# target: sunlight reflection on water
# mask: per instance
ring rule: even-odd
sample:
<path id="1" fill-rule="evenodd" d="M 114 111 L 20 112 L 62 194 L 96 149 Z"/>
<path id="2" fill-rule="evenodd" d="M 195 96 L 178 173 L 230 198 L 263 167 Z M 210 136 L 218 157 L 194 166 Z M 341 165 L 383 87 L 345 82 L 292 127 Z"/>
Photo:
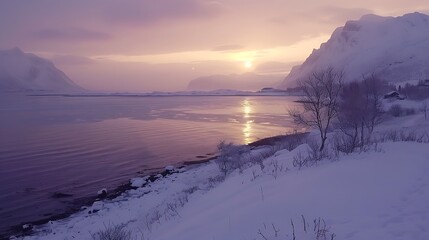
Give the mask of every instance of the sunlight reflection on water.
<path id="1" fill-rule="evenodd" d="M 246 144 L 248 144 L 253 141 L 252 136 L 252 123 L 255 121 L 248 119 L 251 117 L 250 115 L 252 111 L 252 109 L 250 101 L 246 98 L 247 99 L 244 99 L 241 105 L 242 105 L 243 118 L 246 119 L 244 125 L 242 132 L 243 132 L 243 142 Z"/>

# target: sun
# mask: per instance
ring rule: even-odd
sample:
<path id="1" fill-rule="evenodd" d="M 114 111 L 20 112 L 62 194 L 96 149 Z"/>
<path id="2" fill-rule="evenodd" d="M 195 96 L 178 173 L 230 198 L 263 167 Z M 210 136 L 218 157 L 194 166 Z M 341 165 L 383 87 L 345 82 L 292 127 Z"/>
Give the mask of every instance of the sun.
<path id="1" fill-rule="evenodd" d="M 247 69 L 251 69 L 253 65 L 252 62 L 253 61 L 248 60 L 244 62 L 244 67 Z"/>

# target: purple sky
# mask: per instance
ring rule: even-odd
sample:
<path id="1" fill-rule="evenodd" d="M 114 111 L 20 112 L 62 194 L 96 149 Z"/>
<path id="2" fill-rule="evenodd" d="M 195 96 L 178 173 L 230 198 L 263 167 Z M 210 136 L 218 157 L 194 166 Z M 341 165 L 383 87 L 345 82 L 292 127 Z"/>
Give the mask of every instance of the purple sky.
<path id="1" fill-rule="evenodd" d="M 85 0 L 62 1 L 48 0 L 29 1 L 19 0 L 1 0 L 0 5 L 0 49 L 19 47 L 26 52 L 32 52 L 50 59 L 77 83 L 86 88 L 98 90 L 121 91 L 181 90 L 186 88 L 187 82 L 192 79 L 203 75 L 251 72 L 276 74 L 281 78 L 289 71 L 291 66 L 304 60 L 313 49 L 319 47 L 320 43 L 327 40 L 334 29 L 350 19 L 356 19 L 365 14 L 371 13 L 396 16 L 415 11 L 429 14 L 429 6 L 426 0 L 401 1 L 397 0 L 364 0 L 354 1 L 332 0 L 321 1 L 307 0 L 216 0 L 143 0 L 139 1 Z"/>

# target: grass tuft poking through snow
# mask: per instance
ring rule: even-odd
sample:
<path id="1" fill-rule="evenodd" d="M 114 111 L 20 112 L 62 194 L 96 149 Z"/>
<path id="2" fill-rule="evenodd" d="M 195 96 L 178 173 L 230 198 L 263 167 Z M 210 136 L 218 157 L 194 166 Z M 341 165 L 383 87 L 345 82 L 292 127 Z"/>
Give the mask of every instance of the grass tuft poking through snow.
<path id="1" fill-rule="evenodd" d="M 92 240 L 132 240 L 131 236 L 131 232 L 130 230 L 126 230 L 124 225 L 112 225 L 106 226 L 105 224 L 105 229 L 99 231 L 95 233 L 91 234 L 92 238 Z"/>

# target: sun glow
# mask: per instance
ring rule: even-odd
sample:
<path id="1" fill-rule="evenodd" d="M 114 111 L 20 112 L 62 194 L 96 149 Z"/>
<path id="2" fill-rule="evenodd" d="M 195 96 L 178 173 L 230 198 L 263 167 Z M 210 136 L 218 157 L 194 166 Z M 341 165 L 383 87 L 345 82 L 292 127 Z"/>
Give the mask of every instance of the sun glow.
<path id="1" fill-rule="evenodd" d="M 244 67 L 247 69 L 251 69 L 253 65 L 252 62 L 253 61 L 247 60 L 244 62 Z"/>

